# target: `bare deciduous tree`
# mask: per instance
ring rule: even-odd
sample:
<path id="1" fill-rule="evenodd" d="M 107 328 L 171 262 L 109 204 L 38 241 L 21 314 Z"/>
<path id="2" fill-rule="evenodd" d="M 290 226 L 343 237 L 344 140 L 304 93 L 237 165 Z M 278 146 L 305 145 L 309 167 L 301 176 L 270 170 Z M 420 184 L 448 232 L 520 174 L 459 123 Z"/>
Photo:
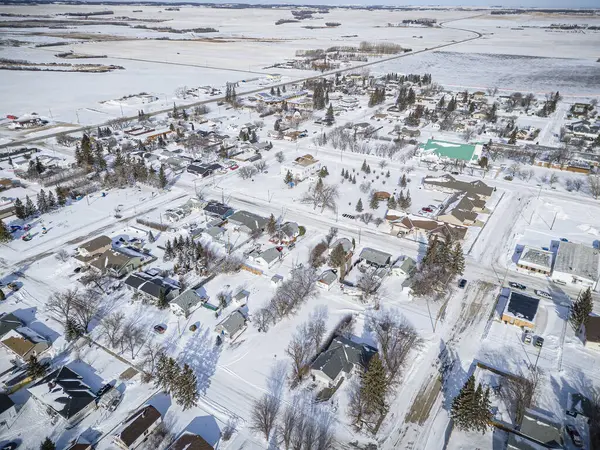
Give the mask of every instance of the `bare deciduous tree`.
<path id="1" fill-rule="evenodd" d="M 55 253 L 55 258 L 60 261 L 62 262 L 66 262 L 69 260 L 70 256 L 68 252 L 65 250 L 63 249 Z"/>
<path id="2" fill-rule="evenodd" d="M 600 175 L 589 175 L 588 178 L 588 187 L 592 196 L 596 199 L 600 198 Z"/>
<path id="3" fill-rule="evenodd" d="M 313 342 L 315 352 L 318 352 L 320 346 L 325 335 L 327 327 L 326 328 L 326 323 L 328 316 L 328 311 L 326 306 L 317 306 L 314 311 L 310 314 L 309 319 L 307 326 L 308 331 L 309 335 Z"/>
<path id="4" fill-rule="evenodd" d="M 298 327 L 287 347 L 286 353 L 292 360 L 293 382 L 301 381 L 305 371 L 305 367 L 313 350 L 313 340 L 308 328 L 305 324 Z"/>
<path id="5" fill-rule="evenodd" d="M 79 294 L 77 288 L 73 289 L 68 289 L 64 291 L 53 293 L 46 304 L 47 310 L 61 323 L 65 325 L 69 319 L 71 319 L 75 305 L 78 300 L 78 296 Z"/>
<path id="6" fill-rule="evenodd" d="M 97 313 L 99 308 L 100 294 L 96 291 L 92 289 L 87 289 L 83 294 L 78 295 L 73 307 L 74 316 L 86 333 L 90 324 Z"/>
<path id="7" fill-rule="evenodd" d="M 573 178 L 572 181 L 572 185 L 574 190 L 578 192 L 580 191 L 584 184 L 582 179 L 580 178 Z"/>
<path id="8" fill-rule="evenodd" d="M 238 169 L 238 176 L 245 180 L 245 179 L 249 179 L 256 175 L 259 171 L 253 166 L 244 166 Z"/>
<path id="9" fill-rule="evenodd" d="M 261 160 L 258 161 L 254 163 L 254 167 L 257 169 L 258 173 L 266 172 L 268 169 L 268 165 L 266 161 L 261 159 Z"/>
<path id="10" fill-rule="evenodd" d="M 277 162 L 282 163 L 285 159 L 285 157 L 282 151 L 277 151 L 279 152 L 275 153 L 275 158 Z"/>
<path id="11" fill-rule="evenodd" d="M 144 333 L 142 329 L 138 326 L 132 323 L 124 328 L 122 336 L 122 352 L 125 348 L 130 351 L 131 357 L 134 360 L 136 352 L 144 343 Z"/>
<path id="12" fill-rule="evenodd" d="M 153 377 L 155 373 L 157 366 L 158 362 L 162 356 L 164 356 L 166 353 L 164 346 L 155 342 L 151 340 L 146 342 L 142 355 L 143 359 L 142 364 L 141 364 L 145 371 L 150 377 L 149 378 Z"/>
<path id="13" fill-rule="evenodd" d="M 421 340 L 416 331 L 400 312 L 394 310 L 383 310 L 371 315 L 367 319 L 368 325 L 375 335 L 379 348 L 381 359 L 387 371 L 388 383 L 392 383 L 396 382 L 406 361 L 406 358 L 411 350 L 420 348 Z"/>
<path id="14" fill-rule="evenodd" d="M 265 307 L 256 311 L 252 316 L 253 322 L 259 331 L 267 332 L 270 324 L 274 322 L 274 317 L 273 313 L 269 307 Z"/>
<path id="15" fill-rule="evenodd" d="M 123 313 L 119 312 L 115 312 L 102 320 L 101 326 L 109 341 L 109 345 L 113 348 L 120 344 L 123 332 L 124 325 L 124 321 L 125 317 Z"/>
<path id="16" fill-rule="evenodd" d="M 369 299 L 376 293 L 379 288 L 381 284 L 381 280 L 376 274 L 376 270 L 372 268 L 368 268 L 364 273 L 362 273 L 357 282 L 357 287 L 362 291 L 364 299 Z"/>
<path id="17" fill-rule="evenodd" d="M 251 422 L 254 429 L 262 433 L 267 441 L 270 439 L 271 433 L 275 428 L 277 419 L 281 404 L 281 398 L 285 377 L 285 365 L 281 364 L 276 364 L 271 370 L 267 383 L 268 392 L 265 394 L 253 404 Z"/>
<path id="18" fill-rule="evenodd" d="M 527 373 L 520 377 L 505 377 L 501 386 L 500 395 L 504 398 L 508 405 L 512 406 L 513 412 L 515 416 L 515 423 L 521 423 L 525 411 L 531 404 L 536 395 L 542 373 L 540 367 L 529 367 Z"/>

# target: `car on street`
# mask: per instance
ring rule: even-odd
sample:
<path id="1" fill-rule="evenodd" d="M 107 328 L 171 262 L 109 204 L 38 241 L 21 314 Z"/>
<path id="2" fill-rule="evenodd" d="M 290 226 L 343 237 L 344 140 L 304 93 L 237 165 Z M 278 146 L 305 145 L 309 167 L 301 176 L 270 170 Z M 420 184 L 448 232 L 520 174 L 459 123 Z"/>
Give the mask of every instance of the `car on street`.
<path id="1" fill-rule="evenodd" d="M 432 211 L 433 213 L 433 209 L 429 207 L 425 207 L 421 209 L 423 210 L 422 211 L 431 213 Z"/>
<path id="2" fill-rule="evenodd" d="M 154 327 L 154 331 L 159 334 L 164 334 L 167 328 L 161 325 L 155 325 Z"/>
<path id="3" fill-rule="evenodd" d="M 239 165 L 236 164 L 232 165 L 228 168 L 233 171 L 234 170 L 238 169 L 239 167 Z"/>
<path id="4" fill-rule="evenodd" d="M 542 348 L 544 343 L 544 339 L 542 337 L 538 336 L 537 335 L 534 345 L 535 347 Z"/>
<path id="5" fill-rule="evenodd" d="M 524 343 L 530 345 L 532 342 L 532 334 L 530 330 L 525 330 L 523 337 L 523 339 Z"/>
<path id="6" fill-rule="evenodd" d="M 524 290 L 526 290 L 526 286 L 522 284 L 514 282 L 509 282 L 509 286 L 515 289 Z"/>
<path id="7" fill-rule="evenodd" d="M 3 450 L 13 450 L 19 447 L 20 444 L 17 442 L 13 441 L 6 444 L 0 449 Z"/>
<path id="8" fill-rule="evenodd" d="M 549 293 L 544 291 L 538 290 L 534 290 L 535 294 L 539 296 L 540 297 L 551 300 L 552 299 L 552 295 Z"/>
<path id="9" fill-rule="evenodd" d="M 458 283 L 458 287 L 462 289 L 464 289 L 465 288 L 467 284 L 467 280 L 465 279 L 460 279 Z"/>
<path id="10" fill-rule="evenodd" d="M 579 448 L 583 447 L 583 440 L 580 434 L 574 426 L 570 424 L 566 426 L 566 430 L 572 441 L 575 446 Z"/>
<path id="11" fill-rule="evenodd" d="M 568 239 L 564 238 L 560 238 L 560 241 L 563 242 L 569 242 Z"/>

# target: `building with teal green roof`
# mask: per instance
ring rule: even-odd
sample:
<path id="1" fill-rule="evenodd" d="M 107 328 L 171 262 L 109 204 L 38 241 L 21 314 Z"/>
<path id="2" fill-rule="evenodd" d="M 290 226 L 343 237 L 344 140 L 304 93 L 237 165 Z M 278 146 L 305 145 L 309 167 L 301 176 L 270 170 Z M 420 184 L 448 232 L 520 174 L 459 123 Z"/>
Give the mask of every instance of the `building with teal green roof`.
<path id="1" fill-rule="evenodd" d="M 430 139 L 421 147 L 421 158 L 427 160 L 437 160 L 441 159 L 460 160 L 469 163 L 475 163 L 480 159 L 483 149 L 483 144 L 463 144 L 440 140 Z"/>

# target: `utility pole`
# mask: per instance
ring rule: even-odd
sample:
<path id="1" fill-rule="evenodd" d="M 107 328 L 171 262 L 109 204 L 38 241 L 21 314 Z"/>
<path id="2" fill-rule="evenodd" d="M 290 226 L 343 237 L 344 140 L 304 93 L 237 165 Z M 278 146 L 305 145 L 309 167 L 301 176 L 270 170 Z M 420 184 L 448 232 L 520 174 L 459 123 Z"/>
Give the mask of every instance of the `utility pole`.
<path id="1" fill-rule="evenodd" d="M 552 230 L 557 216 L 558 211 L 557 213 L 556 211 L 552 222 L 552 223 L 550 227 L 550 230 Z"/>

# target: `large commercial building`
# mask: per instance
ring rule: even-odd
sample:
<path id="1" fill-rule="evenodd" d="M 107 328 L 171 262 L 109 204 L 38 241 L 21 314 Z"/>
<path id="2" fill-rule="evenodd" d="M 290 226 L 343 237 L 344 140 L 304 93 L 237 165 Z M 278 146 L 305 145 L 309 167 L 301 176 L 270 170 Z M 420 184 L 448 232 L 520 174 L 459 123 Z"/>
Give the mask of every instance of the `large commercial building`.
<path id="1" fill-rule="evenodd" d="M 580 244 L 568 242 L 560 242 L 556 258 L 552 275 L 552 280 L 560 284 L 567 284 L 595 288 L 597 287 L 599 275 L 599 270 L 600 250 Z"/>

